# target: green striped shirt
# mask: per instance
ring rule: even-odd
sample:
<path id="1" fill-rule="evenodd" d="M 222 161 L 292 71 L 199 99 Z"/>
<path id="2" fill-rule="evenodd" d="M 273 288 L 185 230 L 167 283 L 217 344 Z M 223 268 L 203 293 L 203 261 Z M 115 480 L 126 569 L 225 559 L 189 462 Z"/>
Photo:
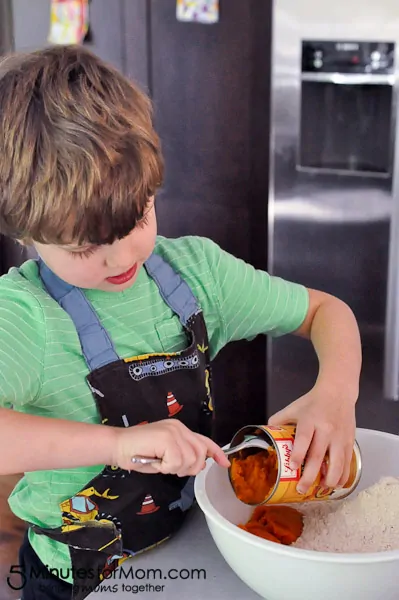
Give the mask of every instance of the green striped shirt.
<path id="1" fill-rule="evenodd" d="M 98 424 L 100 420 L 93 397 L 85 380 L 88 370 L 74 326 L 69 317 L 45 291 L 39 277 L 36 260 L 28 260 L 19 269 L 13 268 L 0 278 L 0 391 L 2 405 L 22 412 Z M 188 236 L 178 239 L 157 238 L 155 252 L 163 256 L 190 286 L 202 308 L 207 326 L 212 359 L 228 343 L 235 340 L 250 339 L 261 333 L 277 336 L 291 332 L 300 326 L 308 310 L 308 295 L 305 287 L 269 275 L 228 254 L 208 239 Z M 150 353 L 179 351 L 185 347 L 186 339 L 178 318 L 163 301 L 154 282 L 142 268 L 133 287 L 125 291 L 114 293 L 92 290 L 84 291 L 114 343 L 117 353 L 124 358 Z M 59 503 L 75 494 L 103 469 L 103 464 L 93 467 L 29 472 L 18 482 L 9 499 L 11 510 L 21 519 L 46 527 L 59 527 L 62 523 Z M 30 532 L 31 543 L 43 563 L 66 572 L 71 565 L 67 546 Z"/>

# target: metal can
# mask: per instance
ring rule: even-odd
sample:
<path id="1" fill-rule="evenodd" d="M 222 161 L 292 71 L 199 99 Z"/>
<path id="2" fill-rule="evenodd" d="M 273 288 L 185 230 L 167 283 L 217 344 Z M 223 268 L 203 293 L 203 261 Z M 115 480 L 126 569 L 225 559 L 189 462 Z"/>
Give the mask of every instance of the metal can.
<path id="1" fill-rule="evenodd" d="M 260 450 L 256 448 L 241 450 L 236 454 L 230 455 L 229 479 L 237 498 L 249 505 L 292 503 L 342 499 L 350 495 L 357 487 L 361 477 L 362 469 L 361 451 L 357 441 L 355 441 L 353 451 L 349 477 L 345 485 L 341 488 L 327 488 L 321 485 L 321 479 L 328 466 L 329 459 L 327 453 L 324 459 L 316 478 L 305 494 L 301 494 L 295 489 L 305 468 L 305 462 L 296 470 L 292 470 L 289 465 L 295 439 L 296 425 L 285 425 L 280 427 L 270 426 L 247 425 L 236 432 L 229 446 L 235 446 L 246 439 L 260 436 L 264 440 L 270 445 L 270 450 Z M 254 475 L 252 483 L 252 489 L 257 488 L 254 493 L 252 502 L 248 498 L 248 493 L 245 497 L 238 484 L 239 479 L 246 481 L 243 477 L 243 460 L 251 461 L 253 456 L 262 452 L 270 473 L 261 473 L 261 477 Z M 252 462 L 247 462 L 250 471 Z M 259 496 L 255 501 L 255 495 Z"/>

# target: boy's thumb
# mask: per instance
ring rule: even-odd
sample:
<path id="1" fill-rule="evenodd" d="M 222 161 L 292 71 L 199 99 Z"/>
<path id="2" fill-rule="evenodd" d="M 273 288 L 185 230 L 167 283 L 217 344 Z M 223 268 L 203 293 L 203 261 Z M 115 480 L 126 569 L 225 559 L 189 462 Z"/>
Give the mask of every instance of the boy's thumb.
<path id="1" fill-rule="evenodd" d="M 270 417 L 268 421 L 268 425 L 273 426 L 278 426 L 291 423 L 293 422 L 293 415 L 291 410 L 289 406 L 279 411 Z"/>

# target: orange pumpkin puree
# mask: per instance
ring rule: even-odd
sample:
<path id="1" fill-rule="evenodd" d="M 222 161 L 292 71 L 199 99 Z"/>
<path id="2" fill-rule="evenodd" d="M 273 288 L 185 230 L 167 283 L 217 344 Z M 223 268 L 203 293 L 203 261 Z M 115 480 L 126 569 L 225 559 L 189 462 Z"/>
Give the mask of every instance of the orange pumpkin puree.
<path id="1" fill-rule="evenodd" d="M 289 506 L 275 505 L 262 505 L 256 507 L 250 519 L 244 524 L 239 524 L 238 527 L 246 531 L 264 539 L 285 545 L 290 545 L 296 541 L 302 533 L 303 529 L 303 515 L 297 510 Z"/>
<path id="2" fill-rule="evenodd" d="M 237 497 L 242 501 L 249 504 L 259 504 L 265 500 L 274 486 L 277 480 L 278 470 L 278 465 L 276 451 L 272 448 L 248 456 L 245 458 L 235 457 L 231 459 L 230 476 Z"/>

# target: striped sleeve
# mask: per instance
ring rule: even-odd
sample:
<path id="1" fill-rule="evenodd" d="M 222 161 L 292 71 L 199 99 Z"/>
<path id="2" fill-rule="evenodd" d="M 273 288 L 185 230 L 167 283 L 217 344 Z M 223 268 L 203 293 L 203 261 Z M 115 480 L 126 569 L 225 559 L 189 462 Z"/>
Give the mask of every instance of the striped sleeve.
<path id="1" fill-rule="evenodd" d="M 212 241 L 204 239 L 204 250 L 213 282 L 221 319 L 223 323 L 224 333 L 224 344 L 234 341 L 245 339 L 249 340 L 260 334 L 265 334 L 275 337 L 291 333 L 299 327 L 305 319 L 309 305 L 308 291 L 303 285 L 285 280 L 271 275 L 264 271 L 256 269 L 251 265 L 229 254 Z"/>
<path id="2" fill-rule="evenodd" d="M 40 390 L 45 344 L 45 332 L 43 312 L 37 300 L 18 285 L 11 285 L 3 282 L 0 286 L 0 406 L 7 408 L 13 407 L 17 409 L 34 401 Z"/>

